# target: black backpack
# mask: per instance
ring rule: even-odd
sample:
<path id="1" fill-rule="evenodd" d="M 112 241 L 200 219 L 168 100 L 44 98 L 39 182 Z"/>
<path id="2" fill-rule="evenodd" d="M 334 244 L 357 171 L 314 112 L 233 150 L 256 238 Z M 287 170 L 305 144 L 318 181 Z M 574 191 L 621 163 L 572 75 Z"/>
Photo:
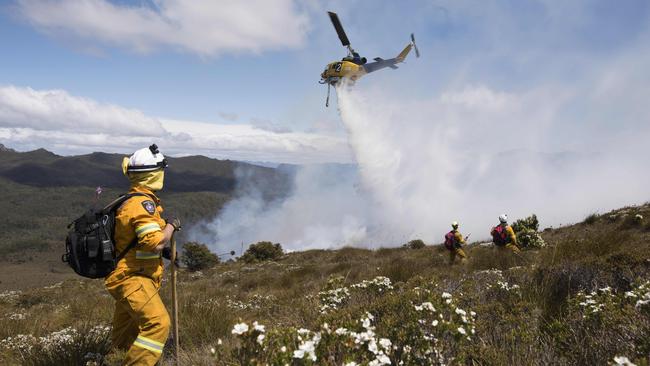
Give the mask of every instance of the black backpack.
<path id="1" fill-rule="evenodd" d="M 93 208 L 67 226 L 69 230 L 66 240 L 66 251 L 61 260 L 67 263 L 79 275 L 93 279 L 106 277 L 114 270 L 118 261 L 123 258 L 126 253 L 137 244 L 137 238 L 116 256 L 114 237 L 115 220 L 116 212 L 125 201 L 134 196 L 147 196 L 141 192 L 122 195 L 102 209 L 98 210 Z"/>

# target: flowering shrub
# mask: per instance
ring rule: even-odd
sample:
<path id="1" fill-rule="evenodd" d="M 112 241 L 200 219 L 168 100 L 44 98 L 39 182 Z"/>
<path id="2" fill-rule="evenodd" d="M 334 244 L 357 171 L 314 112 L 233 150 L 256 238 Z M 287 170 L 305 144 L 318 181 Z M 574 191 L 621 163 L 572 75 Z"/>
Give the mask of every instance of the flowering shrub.
<path id="1" fill-rule="evenodd" d="M 79 330 L 70 326 L 43 336 L 37 337 L 30 334 L 20 334 L 0 340 L 0 348 L 13 352 L 18 360 L 22 363 L 27 363 L 35 365 L 85 364 L 89 361 L 102 361 L 97 359 L 97 354 L 102 355 L 108 352 L 111 327 L 103 325 L 97 325 L 89 329 Z"/>
<path id="2" fill-rule="evenodd" d="M 538 232 L 539 228 L 539 223 L 535 214 L 530 216 L 516 221 L 511 225 L 517 237 L 517 240 L 520 246 L 526 248 L 542 248 L 546 246 L 546 242 L 542 238 Z"/>
<path id="3" fill-rule="evenodd" d="M 381 294 L 394 289 L 390 279 L 386 277 L 382 276 L 378 276 L 371 280 L 364 280 L 359 283 L 351 285 L 351 288 L 356 289 L 364 289 L 372 293 Z"/>
<path id="4" fill-rule="evenodd" d="M 335 276 L 330 278 L 324 290 L 319 292 L 318 296 L 320 304 L 319 311 L 324 314 L 330 311 L 339 309 L 347 303 L 351 296 L 351 291 L 362 292 L 372 295 L 380 295 L 392 290 L 394 290 L 390 279 L 383 276 L 378 276 L 371 280 L 364 280 L 360 283 L 354 284 L 349 287 L 342 286 L 344 278 L 340 276 Z"/>
<path id="5" fill-rule="evenodd" d="M 589 293 L 579 292 L 569 303 L 568 313 L 562 321 L 557 321 L 554 325 L 553 333 L 560 343 L 565 342 L 567 337 L 577 337 L 585 348 L 591 351 L 587 354 L 579 350 L 570 349 L 566 352 L 577 364 L 596 364 L 611 360 L 611 355 L 621 352 L 628 355 L 643 355 L 650 351 L 650 339 L 646 336 L 639 337 L 639 334 L 647 334 L 650 330 L 650 292 L 650 280 L 633 287 L 630 291 L 618 292 L 609 287 L 603 287 Z M 608 336 L 616 333 L 616 337 Z"/>
<path id="6" fill-rule="evenodd" d="M 328 307 L 327 321 L 323 321 L 319 330 L 288 327 L 277 327 L 267 332 L 265 327 L 255 322 L 251 327 L 246 323 L 235 324 L 231 333 L 236 336 L 239 345 L 233 349 L 233 357 L 242 364 L 295 364 L 314 365 L 322 363 L 348 365 L 443 364 L 462 359 L 462 345 L 473 340 L 476 332 L 476 312 L 461 308 L 450 293 L 421 288 L 398 293 L 394 292 L 390 280 L 385 277 L 377 277 L 372 280 L 363 281 L 349 287 L 339 287 L 321 292 L 321 297 L 330 302 L 335 293 L 339 296 L 346 291 L 369 291 L 375 296 L 370 305 L 344 312 L 336 305 Z"/>
<path id="7" fill-rule="evenodd" d="M 226 296 L 226 304 L 229 308 L 239 310 L 257 310 L 262 308 L 269 307 L 277 300 L 275 296 L 271 295 L 266 295 L 254 294 L 246 301 L 233 300 L 228 296 Z M 209 299 L 213 301 L 215 299 Z"/>
<path id="8" fill-rule="evenodd" d="M 18 298 L 22 293 L 21 291 L 17 290 L 9 290 L 1 293 L 0 294 L 0 302 L 10 303 L 18 299 Z"/>
<path id="9" fill-rule="evenodd" d="M 322 291 L 318 293 L 320 304 L 321 304 L 319 309 L 321 313 L 325 313 L 331 310 L 337 309 L 344 305 L 350 297 L 350 293 L 349 289 L 345 287 L 333 289 L 332 290 Z"/>
<path id="10" fill-rule="evenodd" d="M 537 249 L 546 247 L 546 243 L 538 232 L 529 229 L 525 229 L 515 234 L 517 235 L 517 240 L 521 247 L 528 248 L 537 248 Z"/>
<path id="11" fill-rule="evenodd" d="M 539 223 L 536 215 L 532 214 L 531 216 L 521 219 L 516 220 L 512 225 L 513 230 L 517 233 L 526 229 L 528 230 L 537 231 L 539 230 Z"/>

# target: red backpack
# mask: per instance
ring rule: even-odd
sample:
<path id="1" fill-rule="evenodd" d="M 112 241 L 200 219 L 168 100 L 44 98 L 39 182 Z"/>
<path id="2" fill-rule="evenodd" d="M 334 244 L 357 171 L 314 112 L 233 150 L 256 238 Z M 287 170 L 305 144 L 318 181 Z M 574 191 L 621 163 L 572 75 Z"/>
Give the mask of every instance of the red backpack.
<path id="1" fill-rule="evenodd" d="M 457 241 L 454 231 L 449 231 L 445 236 L 445 240 L 444 244 L 447 249 L 452 250 L 456 247 Z"/>
<path id="2" fill-rule="evenodd" d="M 505 228 L 501 225 L 498 225 L 492 229 L 491 233 L 493 240 L 493 242 L 497 245 L 502 246 L 507 244 L 510 240 L 510 238 Z"/>

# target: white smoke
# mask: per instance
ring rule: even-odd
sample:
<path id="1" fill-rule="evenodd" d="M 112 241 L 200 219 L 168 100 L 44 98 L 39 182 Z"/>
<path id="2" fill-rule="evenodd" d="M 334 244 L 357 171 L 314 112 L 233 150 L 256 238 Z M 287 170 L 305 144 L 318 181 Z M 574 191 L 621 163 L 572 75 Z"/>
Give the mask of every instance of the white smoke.
<path id="1" fill-rule="evenodd" d="M 463 234 L 473 233 L 472 239 L 486 238 L 500 213 L 507 213 L 512 220 L 536 213 L 544 226 L 553 226 L 579 221 L 590 213 L 646 201 L 650 177 L 642 157 L 631 144 L 627 133 L 617 135 L 602 146 L 592 145 L 595 141 L 575 135 L 570 139 L 564 133 L 575 116 L 566 112 L 568 106 L 583 98 L 578 92 L 539 89 L 517 94 L 495 91 L 487 87 L 470 85 L 426 100 L 407 101 L 397 91 L 375 90 L 341 87 L 337 91 L 340 114 L 357 164 L 348 167 L 322 166 L 306 166 L 297 171 L 292 194 L 284 200 L 270 204 L 264 203 L 259 194 L 247 194 L 230 202 L 215 221 L 209 225 L 208 235 L 200 237 L 221 251 L 237 249 L 242 241 L 245 245 L 263 240 L 279 242 L 289 250 L 338 247 L 348 245 L 368 247 L 395 246 L 418 237 L 429 243 L 439 243 L 453 221 L 459 220 Z M 637 132 L 635 140 L 650 137 L 648 128 Z"/>
<path id="2" fill-rule="evenodd" d="M 562 124 L 569 123 L 562 111 L 570 99 L 557 93 L 535 91 L 518 95 L 495 92 L 483 85 L 446 93 L 435 99 L 408 103 L 384 91 L 363 93 L 356 89 L 341 88 L 338 92 L 340 113 L 348 131 L 358 165 L 362 182 L 380 208 L 375 219 L 386 230 L 424 239 L 429 242 L 441 242 L 452 221 L 458 220 L 464 233 L 472 233 L 475 239 L 486 238 L 500 213 L 507 213 L 512 220 L 536 213 L 543 224 L 555 226 L 581 220 L 589 213 L 646 201 L 648 197 L 646 187 L 650 180 L 642 155 L 635 154 L 625 141 L 619 141 L 619 148 L 598 152 L 599 146 L 576 152 L 543 152 L 553 144 L 546 141 L 547 135 L 562 135 Z M 384 241 L 389 238 L 385 232 L 377 239 L 385 245 L 395 245 L 400 243 Z M 650 138 L 649 130 L 637 131 Z"/>

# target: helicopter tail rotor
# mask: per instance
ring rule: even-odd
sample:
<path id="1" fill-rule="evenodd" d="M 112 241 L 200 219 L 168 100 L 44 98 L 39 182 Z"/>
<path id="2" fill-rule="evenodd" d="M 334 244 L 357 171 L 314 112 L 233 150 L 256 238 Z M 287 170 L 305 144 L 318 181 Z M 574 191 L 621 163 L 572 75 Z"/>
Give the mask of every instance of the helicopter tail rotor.
<path id="1" fill-rule="evenodd" d="M 415 38 L 413 33 L 411 33 L 411 44 L 412 44 L 415 51 L 416 57 L 418 58 L 420 57 L 420 53 L 418 48 L 415 42 Z"/>

